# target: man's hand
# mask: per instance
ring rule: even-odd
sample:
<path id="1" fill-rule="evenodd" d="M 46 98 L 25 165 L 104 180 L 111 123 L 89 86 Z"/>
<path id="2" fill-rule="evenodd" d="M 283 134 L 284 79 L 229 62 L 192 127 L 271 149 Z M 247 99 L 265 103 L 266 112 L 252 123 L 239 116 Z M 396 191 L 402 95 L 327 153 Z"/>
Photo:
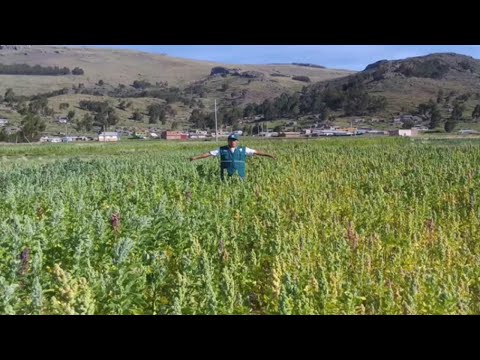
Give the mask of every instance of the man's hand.
<path id="1" fill-rule="evenodd" d="M 198 156 L 195 156 L 188 159 L 191 161 L 207 158 L 211 156 L 210 153 L 206 153 Z"/>
<path id="2" fill-rule="evenodd" d="M 258 151 L 258 150 L 254 153 L 257 155 L 271 158 L 275 160 L 277 159 L 272 155 L 266 153 L 262 151 Z"/>

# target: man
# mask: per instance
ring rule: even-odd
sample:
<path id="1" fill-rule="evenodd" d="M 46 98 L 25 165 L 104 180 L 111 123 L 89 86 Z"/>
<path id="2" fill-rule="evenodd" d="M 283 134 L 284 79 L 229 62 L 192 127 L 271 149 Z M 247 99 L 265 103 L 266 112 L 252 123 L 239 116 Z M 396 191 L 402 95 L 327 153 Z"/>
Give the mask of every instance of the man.
<path id="1" fill-rule="evenodd" d="M 275 157 L 266 153 L 243 146 L 238 146 L 239 139 L 235 133 L 228 136 L 228 145 L 198 156 L 192 157 L 191 156 L 190 161 L 212 157 L 220 156 L 221 161 L 220 164 L 221 177 L 223 181 L 225 170 L 230 177 L 237 173 L 241 179 L 245 179 L 245 163 L 247 156 L 255 156 L 255 155 L 268 157 L 274 159 Z"/>

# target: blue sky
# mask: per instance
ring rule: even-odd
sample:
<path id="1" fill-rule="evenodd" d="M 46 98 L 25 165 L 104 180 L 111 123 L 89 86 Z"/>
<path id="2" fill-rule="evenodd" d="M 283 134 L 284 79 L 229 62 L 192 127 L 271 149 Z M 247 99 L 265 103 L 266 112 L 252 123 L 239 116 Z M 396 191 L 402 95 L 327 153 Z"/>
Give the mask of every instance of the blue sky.
<path id="1" fill-rule="evenodd" d="M 325 66 L 329 68 L 362 70 L 369 64 L 383 59 L 392 60 L 438 52 L 453 52 L 471 56 L 480 60 L 480 45 L 83 45 L 89 47 L 111 48 L 137 50 L 154 53 L 161 53 L 171 56 L 190 59 L 203 60 L 232 64 L 255 64 L 278 63 L 306 62 Z"/>

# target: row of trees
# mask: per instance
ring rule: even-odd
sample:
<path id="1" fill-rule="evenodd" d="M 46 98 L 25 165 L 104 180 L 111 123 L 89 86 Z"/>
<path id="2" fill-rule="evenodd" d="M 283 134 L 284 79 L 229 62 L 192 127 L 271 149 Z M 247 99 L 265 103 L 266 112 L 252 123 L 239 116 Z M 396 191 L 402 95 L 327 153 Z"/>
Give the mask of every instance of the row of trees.
<path id="1" fill-rule="evenodd" d="M 90 114 L 85 114 L 81 120 L 77 120 L 75 127 L 76 126 L 77 131 L 81 131 L 81 129 L 85 129 L 86 131 L 90 131 L 95 125 L 105 131 L 110 127 L 115 125 L 119 122 L 119 117 L 114 107 L 110 105 L 107 101 L 102 102 L 96 101 L 83 100 L 79 102 L 79 107 L 84 110 L 89 111 L 94 113 L 93 116 Z"/>
<path id="2" fill-rule="evenodd" d="M 217 121 L 219 125 L 228 126 L 238 127 L 240 118 L 242 119 L 244 111 L 239 107 L 220 107 L 217 113 Z M 215 116 L 214 112 L 205 112 L 198 109 L 194 109 L 189 119 L 189 122 L 199 129 L 211 128 L 215 128 Z"/>
<path id="3" fill-rule="evenodd" d="M 226 125 L 236 125 L 238 120 L 244 117 L 251 118 L 257 115 L 262 115 L 264 122 L 281 118 L 297 118 L 302 115 L 317 114 L 322 121 L 331 120 L 333 112 L 343 111 L 346 116 L 359 115 L 357 116 L 370 115 L 386 109 L 387 103 L 385 97 L 370 96 L 361 80 L 355 78 L 342 86 L 327 86 L 322 88 L 317 86 L 306 87 L 299 93 L 290 94 L 284 93 L 278 97 L 271 100 L 267 99 L 260 104 L 252 103 L 246 105 L 241 113 L 238 107 L 220 107 L 218 114 L 219 123 Z M 417 114 L 428 121 L 431 129 L 439 127 L 444 120 L 439 105 L 443 102 L 448 103 L 455 94 L 451 92 L 446 95 L 440 90 L 435 103 L 432 99 L 427 103 L 418 105 Z M 463 102 L 469 99 L 474 94 L 461 94 L 454 99 L 453 108 L 445 126 L 449 129 L 455 124 L 464 119 L 465 106 Z M 190 120 L 195 126 L 202 128 L 213 126 L 214 114 L 196 109 L 192 113 Z M 477 105 L 471 115 L 473 121 L 480 121 L 480 105 Z M 414 126 L 407 122 L 405 126 Z"/>
<path id="4" fill-rule="evenodd" d="M 181 89 L 177 87 L 168 87 L 166 83 L 158 83 L 153 85 L 145 81 L 135 81 L 131 88 L 121 84 L 111 90 L 87 89 L 83 89 L 79 91 L 81 93 L 94 95 L 99 94 L 119 98 L 155 98 L 164 100 L 168 103 L 183 101 L 186 97 Z"/>
<path id="5" fill-rule="evenodd" d="M 166 121 L 168 115 L 172 117 L 176 115 L 176 111 L 169 105 L 159 104 L 152 104 L 147 107 L 147 114 L 149 118 L 149 122 L 150 124 L 154 124 L 158 122 L 162 123 L 162 125 L 165 125 Z"/>
<path id="6" fill-rule="evenodd" d="M 443 118 L 437 102 L 430 100 L 429 102 L 418 105 L 416 113 L 425 120 L 429 122 L 428 127 L 432 129 L 438 128 L 444 120 L 444 128 L 446 132 L 452 132 L 460 121 L 466 121 L 464 115 L 466 108 L 462 102 L 455 102 L 449 116 L 445 120 Z M 475 122 L 480 121 L 480 104 L 477 104 L 471 114 L 471 120 Z M 416 124 L 411 120 L 404 122 L 403 127 L 406 128 L 411 128 Z"/>
<path id="7" fill-rule="evenodd" d="M 70 89 L 64 88 L 44 93 L 42 93 L 30 96 L 17 95 L 12 88 L 8 88 L 5 93 L 3 97 L 0 94 L 0 102 L 4 102 L 11 105 L 17 103 L 27 101 L 40 100 L 38 99 L 53 97 L 61 95 L 68 94 Z"/>
<path id="8" fill-rule="evenodd" d="M 244 109 L 244 117 L 250 117 L 257 115 L 263 115 L 265 120 L 273 120 L 279 118 L 297 118 L 301 115 L 318 114 L 322 120 L 327 120 L 330 116 L 331 112 L 343 110 L 346 116 L 356 115 L 360 116 L 373 114 L 379 111 L 385 110 L 387 103 L 385 97 L 370 96 L 362 82 L 355 79 L 339 88 L 334 86 L 320 87 L 316 86 L 304 87 L 301 93 L 288 94 L 284 93 L 272 100 L 267 99 L 263 103 L 259 104 L 252 103 L 247 105 Z"/>
<path id="9" fill-rule="evenodd" d="M 148 124 L 155 124 L 159 122 L 163 125 L 165 125 L 167 120 L 167 116 L 173 117 L 176 115 L 176 111 L 168 104 L 151 104 L 147 106 L 146 113 L 144 113 L 139 109 L 134 109 L 131 119 L 135 121 L 142 122 L 144 118 L 144 114 L 148 116 Z"/>
<path id="10" fill-rule="evenodd" d="M 67 75 L 71 74 L 76 75 L 84 75 L 84 70 L 78 67 L 74 68 L 72 71 L 67 67 L 48 66 L 46 67 L 38 65 L 31 66 L 27 64 L 14 64 L 8 65 L 4 64 L 0 64 L 0 74 L 13 75 L 46 75 L 50 76 Z"/>

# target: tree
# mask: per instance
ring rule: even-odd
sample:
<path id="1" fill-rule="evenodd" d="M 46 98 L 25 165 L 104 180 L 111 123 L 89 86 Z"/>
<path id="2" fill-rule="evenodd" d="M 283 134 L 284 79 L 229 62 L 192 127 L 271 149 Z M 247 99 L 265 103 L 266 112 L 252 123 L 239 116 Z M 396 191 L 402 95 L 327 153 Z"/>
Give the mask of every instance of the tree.
<path id="1" fill-rule="evenodd" d="M 84 129 L 88 132 L 92 130 L 94 121 L 93 117 L 90 114 L 86 113 L 81 120 L 79 119 L 76 120 L 74 124 L 74 128 L 79 132 L 83 129 Z"/>
<path id="2" fill-rule="evenodd" d="M 143 119 L 143 115 L 137 108 L 133 113 L 133 117 L 132 115 L 133 120 L 138 121 L 142 121 Z"/>
<path id="3" fill-rule="evenodd" d="M 81 100 L 83 101 L 80 101 L 79 106 L 81 109 L 96 112 L 106 111 L 109 107 L 109 103 L 105 101 L 106 102 L 101 102 L 85 100 Z"/>
<path id="4" fill-rule="evenodd" d="M 10 139 L 10 135 L 6 133 L 5 129 L 3 128 L 1 129 L 0 130 L 0 142 L 8 142 Z"/>
<path id="5" fill-rule="evenodd" d="M 70 74 L 70 69 L 66 67 L 60 68 L 57 66 L 53 67 L 49 66 L 47 67 L 43 67 L 39 65 L 32 66 L 25 64 L 14 64 L 8 65 L 0 64 L 0 74 L 21 75 L 65 75 Z"/>
<path id="6" fill-rule="evenodd" d="M 354 93 L 356 94 L 347 95 L 344 106 L 345 115 L 349 116 L 354 115 L 365 115 L 369 104 L 369 95 L 365 92 Z"/>
<path id="7" fill-rule="evenodd" d="M 191 114 L 190 119 L 189 117 L 189 122 L 193 124 L 196 128 L 201 129 L 205 129 L 207 125 L 207 119 L 208 115 L 204 114 L 204 113 L 197 109 L 194 109 Z"/>
<path id="8" fill-rule="evenodd" d="M 440 110 L 439 112 L 438 108 L 435 108 L 432 112 L 430 116 L 429 129 L 433 129 L 439 126 L 439 125 L 441 121 L 442 120 Z"/>
<path id="9" fill-rule="evenodd" d="M 455 103 L 451 116 L 453 120 L 457 122 L 461 120 L 463 117 L 463 113 L 465 109 L 465 107 L 464 105 L 457 102 L 458 103 Z"/>
<path id="10" fill-rule="evenodd" d="M 8 88 L 5 93 L 4 97 L 4 101 L 10 104 L 14 102 L 16 100 L 16 96 L 12 88 Z"/>
<path id="11" fill-rule="evenodd" d="M 305 82 L 309 82 L 311 81 L 309 77 L 307 76 L 293 76 L 292 79 L 295 80 Z"/>
<path id="12" fill-rule="evenodd" d="M 325 107 L 326 109 L 326 104 L 325 104 L 320 96 L 318 96 L 314 98 L 311 106 L 311 109 L 313 113 L 320 113 Z"/>
<path id="13" fill-rule="evenodd" d="M 157 123 L 155 122 L 160 121 L 162 125 L 165 125 L 166 121 L 166 113 L 164 108 L 161 108 L 158 113 L 154 116 L 151 115 L 149 119 L 149 123 L 152 124 Z"/>
<path id="14" fill-rule="evenodd" d="M 74 110 L 70 110 L 67 115 L 67 117 L 70 123 L 72 121 L 75 116 L 75 112 Z"/>
<path id="15" fill-rule="evenodd" d="M 326 105 L 322 107 L 320 111 L 320 119 L 323 121 L 327 121 L 330 115 L 330 113 L 329 109 Z"/>
<path id="16" fill-rule="evenodd" d="M 84 70 L 78 67 L 76 67 L 72 70 L 72 74 L 75 75 L 84 75 Z"/>
<path id="17" fill-rule="evenodd" d="M 44 97 L 41 97 L 41 98 L 31 101 L 28 108 L 30 113 L 37 114 L 41 114 L 45 115 L 45 109 L 47 108 L 48 104 L 48 99 Z"/>
<path id="18" fill-rule="evenodd" d="M 163 124 L 165 123 L 166 115 L 166 111 L 164 106 L 160 104 L 152 104 L 147 107 L 147 112 L 149 116 L 149 123 L 152 124 L 156 123 L 159 119 Z"/>
<path id="19" fill-rule="evenodd" d="M 278 115 L 276 107 L 274 105 L 271 100 L 267 99 L 261 104 L 261 108 L 264 115 L 264 119 L 268 121 L 275 119 Z"/>
<path id="20" fill-rule="evenodd" d="M 166 105 L 164 109 L 165 109 L 166 114 L 173 117 L 177 114 L 176 110 L 169 105 Z"/>
<path id="21" fill-rule="evenodd" d="M 247 118 L 250 118 L 254 116 L 256 112 L 256 106 L 257 105 L 249 103 L 251 104 L 247 104 L 243 112 L 243 116 Z"/>
<path id="22" fill-rule="evenodd" d="M 441 121 L 441 114 L 438 107 L 437 103 L 432 100 L 428 100 L 430 101 L 427 103 L 418 104 L 417 113 L 424 118 L 424 119 L 429 120 L 429 129 L 433 129 L 439 126 Z"/>
<path id="23" fill-rule="evenodd" d="M 441 104 L 442 103 L 444 94 L 442 89 L 439 89 L 438 93 L 437 94 L 437 98 L 436 100 L 437 104 Z"/>
<path id="24" fill-rule="evenodd" d="M 82 130 L 83 126 L 83 121 L 79 119 L 77 119 L 73 124 L 73 128 L 78 132 L 80 132 Z"/>
<path id="25" fill-rule="evenodd" d="M 250 125 L 246 126 L 244 126 L 242 130 L 244 135 L 247 136 L 248 134 L 248 136 L 252 135 L 252 126 Z"/>
<path id="26" fill-rule="evenodd" d="M 89 114 L 85 114 L 83 118 L 83 126 L 87 132 L 91 131 L 93 127 L 94 122 L 94 118 Z"/>
<path id="27" fill-rule="evenodd" d="M 159 119 L 159 120 L 163 126 L 164 125 L 166 124 L 166 113 L 164 109 L 163 109 L 160 114 Z"/>
<path id="28" fill-rule="evenodd" d="M 446 121 L 445 125 L 444 126 L 445 131 L 448 133 L 452 132 L 456 126 L 457 122 L 450 119 L 451 120 Z"/>
<path id="29" fill-rule="evenodd" d="M 251 134 L 254 135 L 258 135 L 261 131 L 261 127 L 259 123 L 255 124 L 252 128 L 252 130 Z"/>
<path id="30" fill-rule="evenodd" d="M 171 130 L 173 131 L 178 129 L 178 122 L 174 121 L 171 123 Z"/>
<path id="31" fill-rule="evenodd" d="M 378 111 L 383 111 L 386 109 L 387 105 L 387 101 L 386 97 L 382 96 L 369 96 L 369 103 L 367 109 L 367 111 L 371 114 L 372 114 Z"/>
<path id="32" fill-rule="evenodd" d="M 409 119 L 405 121 L 402 125 L 402 129 L 411 129 L 415 124 L 413 120 Z"/>
<path id="33" fill-rule="evenodd" d="M 22 128 L 20 132 L 21 138 L 20 140 L 29 142 L 38 141 L 42 132 L 45 130 L 46 126 L 44 121 L 37 115 L 30 113 L 28 113 L 21 121 Z"/>
<path id="34" fill-rule="evenodd" d="M 94 125 L 99 126 L 105 131 L 109 126 L 116 125 L 119 119 L 114 109 L 110 106 L 106 107 L 103 107 L 99 112 L 98 111 L 94 118 Z"/>
<path id="35" fill-rule="evenodd" d="M 429 117 L 430 109 L 430 105 L 427 103 L 422 103 L 418 105 L 417 112 L 419 115 L 425 118 L 427 118 Z M 406 112 L 405 111 L 402 107 L 402 112 Z"/>
<path id="36" fill-rule="evenodd" d="M 70 104 L 69 106 L 69 103 L 62 103 L 59 105 L 59 109 L 62 110 L 69 108 Z"/>
<path id="37" fill-rule="evenodd" d="M 104 81 L 103 80 L 99 80 L 98 83 L 99 86 L 103 86 L 104 85 Z"/>
<path id="38" fill-rule="evenodd" d="M 292 108 L 291 113 L 291 115 L 297 119 L 298 119 L 298 117 L 300 113 L 299 107 L 300 106 L 296 105 Z"/>
<path id="39" fill-rule="evenodd" d="M 474 121 L 478 121 L 480 118 L 480 105 L 476 105 L 472 113 L 472 118 Z"/>
<path id="40" fill-rule="evenodd" d="M 327 88 L 323 93 L 322 97 L 327 107 L 335 111 L 335 110 L 339 110 L 342 106 L 344 102 L 345 98 L 345 95 L 341 92 L 335 89 L 331 88 Z"/>
<path id="41" fill-rule="evenodd" d="M 151 83 L 147 82 L 149 81 L 140 80 L 142 81 L 135 80 L 131 86 L 137 89 L 144 89 L 148 87 L 151 87 Z"/>
<path id="42" fill-rule="evenodd" d="M 27 107 L 25 102 L 22 100 L 20 101 L 19 101 L 16 107 L 16 111 L 20 114 L 22 115 L 26 115 L 29 111 Z"/>

